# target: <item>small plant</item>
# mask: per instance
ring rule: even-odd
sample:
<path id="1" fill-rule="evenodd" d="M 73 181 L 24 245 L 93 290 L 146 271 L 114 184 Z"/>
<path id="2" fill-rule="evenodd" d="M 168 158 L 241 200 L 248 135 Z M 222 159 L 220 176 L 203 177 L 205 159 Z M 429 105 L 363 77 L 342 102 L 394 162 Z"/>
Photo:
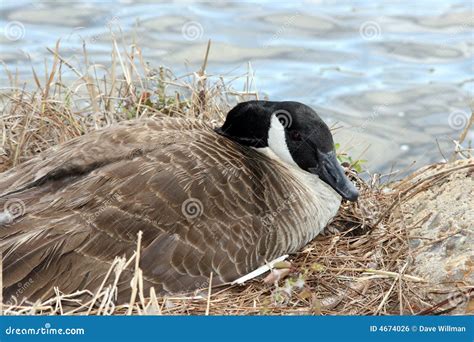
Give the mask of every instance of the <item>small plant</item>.
<path id="1" fill-rule="evenodd" d="M 338 161 L 340 162 L 342 166 L 347 167 L 354 170 L 358 173 L 362 173 L 363 171 L 362 165 L 366 163 L 368 161 L 363 159 L 353 160 L 351 156 L 344 152 L 340 152 L 340 144 L 336 142 L 335 147 Z"/>

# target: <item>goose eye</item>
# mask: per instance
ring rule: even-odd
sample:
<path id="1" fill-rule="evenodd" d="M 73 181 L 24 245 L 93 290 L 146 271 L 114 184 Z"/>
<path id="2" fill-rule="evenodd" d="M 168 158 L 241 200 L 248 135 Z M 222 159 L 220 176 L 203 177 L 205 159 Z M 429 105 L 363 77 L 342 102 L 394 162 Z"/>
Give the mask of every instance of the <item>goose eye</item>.
<path id="1" fill-rule="evenodd" d="M 302 139 L 301 133 L 298 131 L 290 131 L 290 138 L 294 141 L 301 141 Z"/>

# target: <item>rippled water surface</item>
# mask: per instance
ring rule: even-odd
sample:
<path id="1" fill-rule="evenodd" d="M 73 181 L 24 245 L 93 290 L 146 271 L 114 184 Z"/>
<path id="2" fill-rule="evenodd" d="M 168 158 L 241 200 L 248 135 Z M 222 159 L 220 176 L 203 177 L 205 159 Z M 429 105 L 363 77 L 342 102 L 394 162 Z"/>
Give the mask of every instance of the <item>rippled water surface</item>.
<path id="1" fill-rule="evenodd" d="M 35 68 L 41 69 L 48 54 L 45 47 L 53 47 L 58 38 L 62 38 L 62 47 L 74 52 L 81 48 L 81 39 L 85 39 L 94 62 L 107 64 L 110 60 L 110 43 L 107 38 L 108 24 L 119 24 L 126 36 L 134 32 L 145 57 L 153 65 L 166 65 L 178 74 L 196 70 L 202 62 L 206 41 L 212 39 L 208 73 L 237 75 L 247 72 L 248 61 L 255 72 L 256 87 L 273 100 L 296 100 L 312 105 L 329 124 L 339 122 L 344 128 L 337 130 L 336 138 L 355 158 L 362 154 L 372 172 L 403 168 L 415 161 L 418 166 L 448 157 L 454 146 L 451 140 L 457 138 L 468 121 L 469 103 L 474 94 L 474 10 L 472 1 L 261 1 L 257 2 L 203 1 L 150 2 L 146 1 L 101 1 L 97 2 L 23 1 L 4 0 L 1 4 L 1 59 L 11 71 L 17 69 L 23 79 L 32 81 L 29 55 Z M 2 69 L 0 77 L 2 87 L 8 86 L 6 73 Z M 474 138 L 471 131 L 467 140 Z"/>

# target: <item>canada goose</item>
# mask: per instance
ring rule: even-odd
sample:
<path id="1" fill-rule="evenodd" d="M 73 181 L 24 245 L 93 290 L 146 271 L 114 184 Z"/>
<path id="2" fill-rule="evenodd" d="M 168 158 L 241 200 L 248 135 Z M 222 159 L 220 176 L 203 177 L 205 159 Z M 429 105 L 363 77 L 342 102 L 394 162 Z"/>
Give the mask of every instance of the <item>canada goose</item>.
<path id="1" fill-rule="evenodd" d="M 296 252 L 317 235 L 337 213 L 342 197 L 354 202 L 359 194 L 337 161 L 332 136 L 327 126 L 311 108 L 298 102 L 249 101 L 239 104 L 229 112 L 223 126 L 217 129 L 197 120 L 176 118 L 130 121 L 82 136 L 47 151 L 0 175 L 0 244 L 4 268 L 3 278 L 4 298 L 18 297 L 18 284 L 31 284 L 21 290 L 21 296 L 33 300 L 46 298 L 53 294 L 53 285 L 66 294 L 82 289 L 97 290 L 116 255 L 130 257 L 136 249 L 138 231 L 143 231 L 140 263 L 146 288 L 153 286 L 158 294 L 190 292 L 206 284 L 212 271 L 214 286 L 230 282 L 282 255 Z M 118 301 L 129 299 L 128 289 L 133 270 L 133 264 L 118 285 Z"/>

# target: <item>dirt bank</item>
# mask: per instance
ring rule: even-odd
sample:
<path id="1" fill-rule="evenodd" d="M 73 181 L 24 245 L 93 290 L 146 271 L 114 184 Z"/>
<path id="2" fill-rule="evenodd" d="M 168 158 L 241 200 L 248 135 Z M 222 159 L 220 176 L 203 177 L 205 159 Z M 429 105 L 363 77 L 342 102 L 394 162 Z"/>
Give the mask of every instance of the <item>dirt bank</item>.
<path id="1" fill-rule="evenodd" d="M 408 270 L 429 282 L 429 289 L 435 299 L 440 300 L 448 296 L 449 304 L 458 305 L 454 312 L 461 313 L 474 312 L 474 303 L 468 294 L 474 287 L 474 159 L 467 159 L 448 164 L 433 165 L 422 169 L 405 181 L 406 185 L 415 184 L 423 179 L 429 179 L 426 186 L 401 205 L 401 223 L 407 226 L 407 230 L 409 241 L 409 251 L 413 260 L 413 265 Z"/>

